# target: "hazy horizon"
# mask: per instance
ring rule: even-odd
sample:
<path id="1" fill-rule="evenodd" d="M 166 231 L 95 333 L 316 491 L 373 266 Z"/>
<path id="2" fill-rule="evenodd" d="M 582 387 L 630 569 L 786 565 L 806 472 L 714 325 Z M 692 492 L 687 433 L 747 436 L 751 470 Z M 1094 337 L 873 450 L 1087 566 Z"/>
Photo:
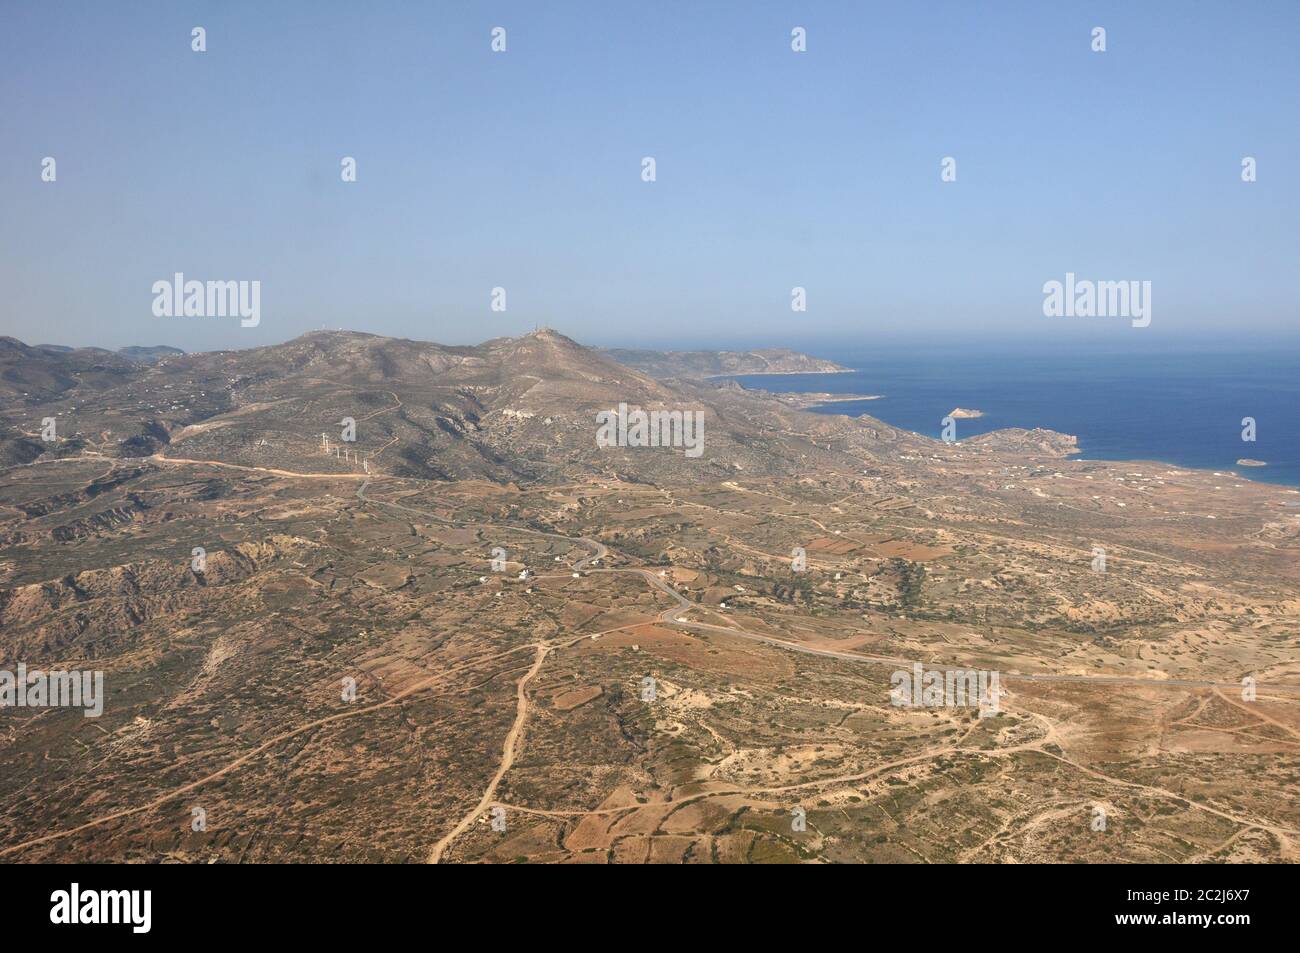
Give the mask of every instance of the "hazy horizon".
<path id="1" fill-rule="evenodd" d="M 148 933 L 270 922 L 292 937 L 341 929 L 302 898 L 397 910 L 404 898 L 368 875 L 289 876 L 287 892 L 215 872 L 261 865 L 890 865 L 872 921 L 932 919 L 933 870 L 981 864 L 955 895 L 988 914 L 956 933 L 1209 928 L 1228 937 L 1277 917 L 1289 894 L 1263 872 L 1300 861 L 1300 313 L 1296 261 L 1300 184 L 1300 4 L 1295 0 L 821 2 L 477 3 L 48 0 L 0 7 L 0 837 L 0 862 L 24 864 L 14 925 Z M 1235 864 L 1223 889 L 1189 889 L 1174 865 Z"/>
<path id="2" fill-rule="evenodd" d="M 580 345 L 595 348 L 676 351 L 749 351 L 780 347 L 849 365 L 856 356 L 876 352 L 906 354 L 979 351 L 1012 354 L 1070 353 L 1079 351 L 1099 355 L 1110 353 L 1153 354 L 1205 351 L 1220 353 L 1243 353 L 1300 347 L 1300 330 L 1278 330 L 1256 335 L 1202 332 L 1177 335 L 1146 332 L 1130 338 L 1101 332 L 1035 336 L 1005 332 L 998 334 L 954 333 L 940 337 L 917 334 L 882 335 L 866 329 L 855 337 L 815 336 L 793 330 L 791 334 L 740 334 L 733 337 L 714 336 L 642 337 L 607 331 L 582 336 L 561 324 L 539 324 L 575 340 Z M 114 351 L 129 347 L 174 347 L 188 353 L 225 350 L 234 351 L 280 345 L 310 333 L 322 331 L 366 334 L 450 346 L 474 346 L 496 338 L 517 337 L 535 330 L 532 326 L 501 334 L 474 334 L 472 330 L 457 336 L 437 337 L 419 333 L 389 333 L 357 327 L 308 328 L 273 340 L 241 340 L 237 333 L 227 345 L 188 348 L 170 339 L 146 339 L 107 343 L 102 340 L 53 341 L 52 336 L 26 338 L 3 332 L 26 345 L 100 349 Z"/>
<path id="3" fill-rule="evenodd" d="M 1299 324 L 1293 283 L 1300 72 L 1291 44 L 1300 16 L 1295 4 L 1255 4 L 1248 15 L 1199 3 L 1048 9 L 1024 2 L 980 10 L 951 2 L 893 11 L 726 4 L 680 12 L 582 4 L 545 12 L 517 2 L 470 8 L 138 4 L 118 9 L 59 3 L 7 8 L 1 33 L 0 192 L 5 198 L 0 332 L 31 343 L 108 346 L 167 344 L 189 351 L 265 346 L 323 326 L 463 345 L 548 324 L 587 344 L 636 347 L 827 347 L 854 341 L 1002 338 L 1064 344 L 1076 336 L 1146 349 L 1155 339 L 1273 337 Z M 180 272 L 198 281 L 260 281 L 261 322 L 154 317 L 150 285 Z M 1124 318 L 1044 317 L 1042 285 L 1070 273 L 1092 281 L 1151 281 L 1152 324 L 1136 329 Z M 807 311 L 791 311 L 792 288 L 806 288 Z M 1258 181 L 1241 181 L 1245 156 L 1258 161 Z M 492 289 L 507 289 L 507 310 L 490 310 Z M 492 29 L 506 28 L 506 51 L 492 52 Z M 356 182 L 342 181 L 342 158 L 356 159 Z M 955 158 L 956 181 L 940 181 L 944 157 Z M 806 29 L 806 53 L 792 50 L 792 29 Z M 642 158 L 656 159 L 656 181 L 642 181 Z M 1095 26 L 1106 29 L 1106 51 L 1090 49 Z M 191 49 L 194 27 L 206 30 L 204 52 Z M 55 181 L 41 180 L 46 157 L 57 161 Z"/>

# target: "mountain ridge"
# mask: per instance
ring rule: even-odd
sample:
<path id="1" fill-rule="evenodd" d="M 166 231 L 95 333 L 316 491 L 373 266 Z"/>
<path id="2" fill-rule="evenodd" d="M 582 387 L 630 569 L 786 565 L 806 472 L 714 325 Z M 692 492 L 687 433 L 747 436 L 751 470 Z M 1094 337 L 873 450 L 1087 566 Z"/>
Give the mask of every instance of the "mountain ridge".
<path id="1" fill-rule="evenodd" d="M 483 479 L 506 482 L 584 479 L 594 474 L 648 482 L 674 477 L 706 482 L 737 474 L 793 476 L 820 470 L 848 472 L 899 465 L 899 453 L 920 454 L 937 443 L 871 418 L 808 413 L 773 395 L 726 382 L 684 377 L 659 379 L 549 328 L 472 345 L 449 345 L 349 331 L 313 331 L 283 343 L 242 350 L 160 354 L 149 364 L 108 353 L 35 351 L 16 341 L 0 352 L 0 382 L 34 360 L 51 386 L 16 400 L 0 443 L 0 462 L 25 463 L 47 454 L 139 457 L 175 455 L 274 469 L 347 472 L 366 470 L 427 479 Z M 699 413 L 707 449 L 700 460 L 685 460 L 679 447 L 597 447 L 596 414 L 620 407 Z M 1009 433 L 981 441 L 988 451 L 1027 449 L 1036 455 L 1069 453 L 1066 437 Z M 59 439 L 52 445 L 39 440 L 38 423 L 51 416 L 57 421 Z M 349 420 L 356 440 L 344 439 Z"/>
<path id="2" fill-rule="evenodd" d="M 599 350 L 620 363 L 640 369 L 654 377 L 666 379 L 681 378 L 709 378 L 748 374 L 782 374 L 849 373 L 852 369 L 829 360 L 821 359 L 787 348 L 761 348 L 741 351 L 673 350 L 607 348 Z"/>

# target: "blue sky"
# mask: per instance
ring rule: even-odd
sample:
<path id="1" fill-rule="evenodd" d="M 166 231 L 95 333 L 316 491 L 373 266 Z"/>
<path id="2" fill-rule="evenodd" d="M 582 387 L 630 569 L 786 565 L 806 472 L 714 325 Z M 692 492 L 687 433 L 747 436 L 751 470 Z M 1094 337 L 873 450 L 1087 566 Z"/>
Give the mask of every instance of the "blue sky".
<path id="1" fill-rule="evenodd" d="M 325 325 L 460 344 L 549 324 L 588 344 L 727 347 L 997 336 L 1048 343 L 1084 333 L 1119 342 L 1263 337 L 1299 328 L 1296 221 L 1300 205 L 1300 3 L 1205 3 L 746 3 L 6 3 L 0 16 L 0 332 L 31 342 L 110 346 L 168 343 L 190 350 L 270 344 Z M 1044 318 L 1042 284 L 1070 271 L 1088 279 L 1152 281 L 1153 323 L 1141 330 L 1122 319 Z M 255 329 L 226 318 L 154 318 L 150 286 L 180 270 L 189 278 L 261 280 L 262 321 Z M 807 287 L 808 312 L 790 311 L 790 288 Z M 357 158 L 358 182 L 340 181 L 341 157 Z M 807 28 L 808 52 L 791 52 L 790 29 Z M 641 157 L 656 157 L 658 181 L 640 181 Z M 507 288 L 508 311 L 488 309 L 493 286 Z M 507 53 L 490 51 L 492 27 L 507 28 Z M 207 53 L 190 50 L 191 27 L 207 29 Z M 1259 181 L 1242 183 L 1239 163 L 1255 156 Z M 42 157 L 57 158 L 57 182 L 40 181 Z M 940 182 L 942 157 L 957 159 L 957 182 Z M 1091 52 L 1092 27 L 1107 29 L 1107 52 Z"/>

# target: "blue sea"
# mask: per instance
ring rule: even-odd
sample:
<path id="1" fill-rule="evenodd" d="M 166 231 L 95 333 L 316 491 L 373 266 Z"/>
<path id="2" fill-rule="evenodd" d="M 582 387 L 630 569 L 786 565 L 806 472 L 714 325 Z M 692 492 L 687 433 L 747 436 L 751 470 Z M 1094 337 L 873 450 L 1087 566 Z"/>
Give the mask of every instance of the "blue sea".
<path id="1" fill-rule="evenodd" d="M 1081 459 L 1154 460 L 1185 467 L 1235 472 L 1252 480 L 1300 486 L 1300 349 L 1294 340 L 1250 346 L 1217 345 L 1171 346 L 1132 352 L 1113 346 L 1084 343 L 1067 347 L 991 346 L 892 346 L 870 350 L 807 348 L 808 352 L 855 369 L 853 373 L 802 375 L 746 375 L 735 378 L 744 385 L 773 391 L 878 394 L 882 399 L 839 403 L 819 407 L 816 412 L 871 416 L 898 427 L 938 439 L 943 417 L 956 407 L 984 411 L 984 417 L 956 420 L 958 439 L 1006 427 L 1046 428 L 1078 436 Z M 1244 417 L 1256 420 L 1256 441 L 1242 440 Z M 1239 457 L 1267 461 L 1266 467 L 1238 467 Z"/>

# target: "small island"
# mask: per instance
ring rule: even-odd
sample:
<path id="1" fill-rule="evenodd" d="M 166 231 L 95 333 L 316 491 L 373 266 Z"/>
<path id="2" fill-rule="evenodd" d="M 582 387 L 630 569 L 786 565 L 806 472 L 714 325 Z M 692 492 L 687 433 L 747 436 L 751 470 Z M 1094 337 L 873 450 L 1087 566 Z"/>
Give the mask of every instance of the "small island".
<path id="1" fill-rule="evenodd" d="M 1253 467 L 1262 467 L 1267 465 L 1267 462 L 1248 458 L 1237 459 L 1236 464 L 1240 466 Z"/>
<path id="2" fill-rule="evenodd" d="M 963 408 L 959 407 L 954 409 L 947 415 L 953 418 L 978 418 L 984 416 L 984 412 L 980 410 Z"/>

